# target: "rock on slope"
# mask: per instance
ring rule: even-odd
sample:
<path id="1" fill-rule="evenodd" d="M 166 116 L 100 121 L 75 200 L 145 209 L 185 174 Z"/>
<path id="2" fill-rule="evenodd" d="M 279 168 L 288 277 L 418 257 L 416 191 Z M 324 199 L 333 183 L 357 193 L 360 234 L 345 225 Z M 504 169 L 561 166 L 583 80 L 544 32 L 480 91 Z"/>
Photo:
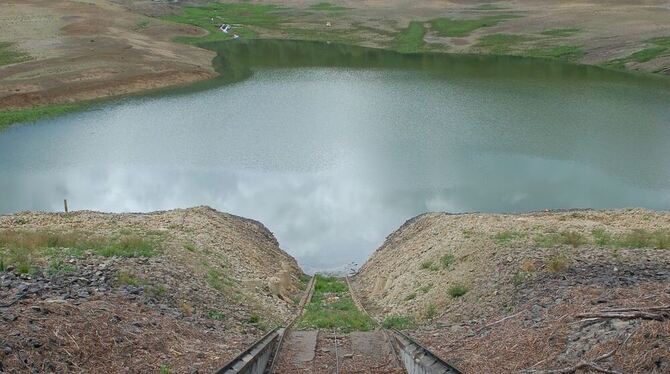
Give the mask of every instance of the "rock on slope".
<path id="1" fill-rule="evenodd" d="M 91 212 L 77 212 L 66 214 L 23 213 L 0 217 L 0 282 L 0 371 L 115 372 L 156 372 L 161 369 L 173 372 L 210 372 L 232 357 L 270 327 L 290 316 L 299 293 L 302 272 L 293 258 L 280 249 L 273 235 L 261 223 L 215 211 L 206 207 L 143 214 L 107 214 Z"/>
<path id="2" fill-rule="evenodd" d="M 614 211 L 579 211 L 509 215 L 479 214 L 452 215 L 440 213 L 425 214 L 409 221 L 389 237 L 365 264 L 355 278 L 354 288 L 362 295 L 368 310 L 382 317 L 395 315 L 415 320 L 419 326 L 412 333 L 429 347 L 467 372 L 512 372 L 524 369 L 564 369 L 585 360 L 604 367 L 629 372 L 670 372 L 670 272 L 670 214 L 640 210 L 618 210 Z M 661 321 L 636 318 L 577 318 L 578 314 L 622 307 L 631 308 L 665 307 Z M 614 354 L 595 360 L 615 349 Z"/>

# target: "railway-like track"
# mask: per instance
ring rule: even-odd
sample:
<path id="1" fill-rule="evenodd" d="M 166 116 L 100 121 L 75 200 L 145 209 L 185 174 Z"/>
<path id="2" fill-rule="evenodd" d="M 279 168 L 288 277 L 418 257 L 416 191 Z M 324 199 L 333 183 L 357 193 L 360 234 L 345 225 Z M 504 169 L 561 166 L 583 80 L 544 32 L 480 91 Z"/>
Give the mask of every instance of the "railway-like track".
<path id="1" fill-rule="evenodd" d="M 377 331 L 343 334 L 333 331 L 290 331 L 302 315 L 305 307 L 312 299 L 316 277 L 312 277 L 295 315 L 284 327 L 277 327 L 268 333 L 219 370 L 217 374 L 249 373 L 253 374 L 290 372 L 295 373 L 405 373 L 414 374 L 433 373 L 458 374 L 460 371 L 431 352 L 408 336 L 398 331 L 384 329 L 380 321 L 370 316 L 356 295 L 347 276 L 346 281 L 354 304 L 378 324 Z"/>

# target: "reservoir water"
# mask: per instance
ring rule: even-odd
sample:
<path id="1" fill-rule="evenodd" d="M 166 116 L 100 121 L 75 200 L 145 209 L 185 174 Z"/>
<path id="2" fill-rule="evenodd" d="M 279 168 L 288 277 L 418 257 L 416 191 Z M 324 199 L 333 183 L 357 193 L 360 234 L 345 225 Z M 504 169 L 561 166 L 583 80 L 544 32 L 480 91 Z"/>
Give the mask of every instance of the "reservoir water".
<path id="1" fill-rule="evenodd" d="M 428 211 L 467 212 L 515 212 L 546 209 L 640 207 L 670 209 L 670 83 L 666 80 L 532 59 L 430 55 L 404 55 L 377 50 L 304 42 L 254 41 L 207 46 L 220 52 L 214 63 L 222 74 L 221 79 L 180 91 L 101 104 L 79 113 L 10 128 L 0 133 L 0 213 L 30 210 L 61 211 L 64 197 L 73 209 L 125 212 L 149 211 L 203 205 L 261 221 L 276 235 L 282 247 L 297 258 L 305 270 L 335 269 L 351 262 L 362 263 L 387 235 L 412 216 Z"/>

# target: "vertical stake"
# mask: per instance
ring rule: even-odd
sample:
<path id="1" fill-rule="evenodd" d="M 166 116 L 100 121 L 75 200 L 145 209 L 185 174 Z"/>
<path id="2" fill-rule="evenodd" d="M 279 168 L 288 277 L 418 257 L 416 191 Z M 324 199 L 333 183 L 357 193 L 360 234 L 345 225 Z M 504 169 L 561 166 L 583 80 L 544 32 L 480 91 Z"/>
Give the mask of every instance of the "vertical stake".
<path id="1" fill-rule="evenodd" d="M 68 208 L 67 199 L 64 199 L 64 207 L 65 213 L 68 213 Z"/>

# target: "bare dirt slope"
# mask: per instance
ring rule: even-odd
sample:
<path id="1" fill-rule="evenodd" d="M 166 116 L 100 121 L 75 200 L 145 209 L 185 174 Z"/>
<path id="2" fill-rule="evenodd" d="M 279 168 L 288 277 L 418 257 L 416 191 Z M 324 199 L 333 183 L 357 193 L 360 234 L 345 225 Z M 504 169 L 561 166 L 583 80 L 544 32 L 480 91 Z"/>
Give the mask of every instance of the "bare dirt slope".
<path id="1" fill-rule="evenodd" d="M 9 0 L 2 2 L 0 14 L 0 42 L 12 42 L 12 48 L 28 55 L 28 61 L 0 67 L 0 109 L 23 108 L 38 105 L 67 103 L 127 94 L 202 80 L 216 76 L 210 64 L 214 53 L 194 47 L 170 42 L 176 35 L 198 35 L 204 31 L 188 26 L 167 23 L 132 12 L 109 1 L 101 0 L 82 1 L 74 0 L 53 1 L 49 0 Z"/>
<path id="2" fill-rule="evenodd" d="M 452 215 L 437 213 L 419 216 L 409 221 L 389 237 L 362 268 L 355 279 L 354 287 L 364 299 L 367 309 L 381 317 L 400 316 L 416 322 L 411 334 L 443 357 L 468 372 L 506 373 L 530 369 L 560 369 L 573 367 L 583 361 L 611 370 L 640 373 L 667 373 L 670 369 L 670 232 L 670 213 L 639 210 L 583 211 L 510 215 L 476 214 Z"/>
<path id="3" fill-rule="evenodd" d="M 0 371 L 19 372 L 157 372 L 161 367 L 172 372 L 209 372 L 225 363 L 268 329 L 290 318 L 299 297 L 301 272 L 295 260 L 280 249 L 273 235 L 258 222 L 218 212 L 206 207 L 143 214 L 107 214 L 91 212 L 78 212 L 66 214 L 21 213 L 0 218 Z"/>

